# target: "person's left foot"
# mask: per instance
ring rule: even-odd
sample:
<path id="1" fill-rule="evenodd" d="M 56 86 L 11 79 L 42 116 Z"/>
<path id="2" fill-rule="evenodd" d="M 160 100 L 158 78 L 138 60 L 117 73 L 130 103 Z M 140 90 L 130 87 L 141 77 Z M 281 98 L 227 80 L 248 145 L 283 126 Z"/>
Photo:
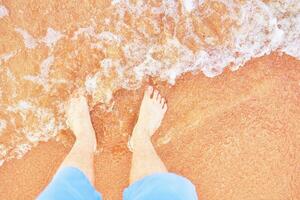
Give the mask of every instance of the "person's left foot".
<path id="1" fill-rule="evenodd" d="M 134 151 L 134 146 L 139 145 L 137 144 L 143 145 L 143 142 L 147 141 L 151 141 L 152 136 L 159 127 L 162 121 L 167 110 L 167 104 L 165 98 L 162 97 L 158 90 L 154 90 L 153 86 L 148 86 L 144 94 L 140 109 L 138 120 L 134 128 L 134 130 L 128 142 L 128 147 L 130 151 Z"/>
<path id="2" fill-rule="evenodd" d="M 86 148 L 90 147 L 95 148 L 97 143 L 95 134 L 91 121 L 88 104 L 86 99 L 83 95 L 79 97 L 70 99 L 66 110 L 67 118 L 67 123 L 70 128 L 73 132 L 76 137 L 76 143 L 78 143 L 82 144 L 86 146 Z"/>

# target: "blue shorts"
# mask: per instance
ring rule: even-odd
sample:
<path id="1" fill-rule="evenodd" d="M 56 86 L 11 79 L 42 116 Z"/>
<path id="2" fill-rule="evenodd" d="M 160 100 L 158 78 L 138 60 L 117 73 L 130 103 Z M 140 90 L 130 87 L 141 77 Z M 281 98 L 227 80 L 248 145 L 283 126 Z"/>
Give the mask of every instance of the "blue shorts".
<path id="1" fill-rule="evenodd" d="M 136 182 L 124 190 L 123 195 L 124 200 L 196 200 L 198 199 L 194 185 L 187 179 L 172 173 L 160 173 L 147 176 L 140 180 Z M 39 195 L 38 200 L 66 200 L 64 199 L 73 200 L 102 200 L 101 194 L 96 191 L 87 178 L 79 169 L 72 167 L 66 167 L 59 171 L 56 174 L 51 182 L 41 194 Z"/>

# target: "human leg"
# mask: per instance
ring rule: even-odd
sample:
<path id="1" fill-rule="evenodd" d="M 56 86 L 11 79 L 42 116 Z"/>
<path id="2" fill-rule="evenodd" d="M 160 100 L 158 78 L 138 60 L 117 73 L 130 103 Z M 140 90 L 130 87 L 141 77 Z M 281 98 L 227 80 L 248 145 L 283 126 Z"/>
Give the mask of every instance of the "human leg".
<path id="1" fill-rule="evenodd" d="M 154 200 L 152 199 L 161 200 L 197 200 L 197 195 L 195 187 L 189 180 L 181 176 L 171 173 L 169 173 L 166 167 L 156 152 L 151 142 L 151 137 L 160 125 L 165 113 L 167 109 L 166 103 L 157 90 L 153 91 L 153 87 L 149 87 L 145 92 L 140 111 L 137 123 L 134 128 L 129 144 L 129 148 L 133 152 L 132 161 L 132 165 L 130 173 L 130 186 L 126 188 L 123 194 L 124 200 Z"/>
<path id="2" fill-rule="evenodd" d="M 67 115 L 68 123 L 76 138 L 76 140 L 71 150 L 62 163 L 56 173 L 49 185 L 45 189 L 37 198 L 39 200 L 47 200 L 53 199 L 60 200 L 66 199 L 73 200 L 86 199 L 101 200 L 101 195 L 97 192 L 93 186 L 94 180 L 94 152 L 96 145 L 96 139 L 94 130 L 91 121 L 87 101 L 83 96 L 78 98 L 73 98 L 69 103 L 67 110 Z"/>
<path id="3" fill-rule="evenodd" d="M 167 107 L 164 97 L 163 99 L 157 90 L 153 91 L 153 87 L 149 86 L 145 92 L 141 105 L 138 120 L 135 126 L 129 143 L 131 146 L 133 154 L 132 157 L 132 164 L 130 174 L 130 184 L 146 176 L 151 174 L 158 173 L 167 172 L 166 167 L 156 152 L 151 141 L 152 136 L 160 125 L 165 113 L 167 109 Z"/>
<path id="4" fill-rule="evenodd" d="M 71 150 L 64 160 L 59 168 L 60 169 L 64 167 L 75 167 L 81 170 L 88 178 L 93 185 L 94 183 L 94 153 L 96 146 L 96 139 L 95 132 L 92 125 L 88 106 L 87 101 L 85 97 L 81 96 L 82 97 L 71 99 L 67 108 L 66 115 L 67 113 L 67 121 L 72 131 L 76 137 L 75 142 Z"/>

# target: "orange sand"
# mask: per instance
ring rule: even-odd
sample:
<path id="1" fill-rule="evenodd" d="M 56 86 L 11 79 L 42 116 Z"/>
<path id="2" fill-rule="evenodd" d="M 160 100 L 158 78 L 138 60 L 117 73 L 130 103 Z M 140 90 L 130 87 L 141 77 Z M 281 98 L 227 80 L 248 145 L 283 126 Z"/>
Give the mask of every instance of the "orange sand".
<path id="1" fill-rule="evenodd" d="M 201 74 L 196 75 L 186 74 L 172 88 L 168 84 L 153 81 L 166 97 L 168 101 L 169 108 L 164 121 L 154 140 L 158 151 L 169 170 L 188 177 L 196 184 L 200 200 L 242 200 L 265 199 L 269 200 L 300 199 L 299 155 L 300 109 L 300 62 L 288 56 L 278 56 L 274 54 L 253 60 L 236 72 L 227 72 L 213 79 L 208 78 Z M 126 148 L 127 138 L 133 127 L 135 121 L 143 90 L 143 88 L 136 91 L 119 90 L 114 96 L 116 102 L 112 113 L 102 113 L 97 105 L 92 113 L 93 122 L 102 152 L 96 156 L 95 168 L 96 172 L 96 187 L 107 200 L 116 200 L 121 199 L 122 189 L 128 185 L 128 179 L 131 155 Z M 59 143 L 52 141 L 47 143 L 41 143 L 21 159 L 7 162 L 0 168 L 0 199 L 4 200 L 21 199 L 34 199 L 50 180 L 69 148 L 65 147 Z"/>

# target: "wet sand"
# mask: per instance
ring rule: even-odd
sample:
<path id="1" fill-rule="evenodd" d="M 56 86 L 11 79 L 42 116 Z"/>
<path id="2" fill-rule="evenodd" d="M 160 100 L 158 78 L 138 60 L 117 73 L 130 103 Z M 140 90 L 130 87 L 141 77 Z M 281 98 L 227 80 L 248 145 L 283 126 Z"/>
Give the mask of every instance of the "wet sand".
<path id="1" fill-rule="evenodd" d="M 181 77 L 174 86 L 152 80 L 152 83 L 156 85 L 166 97 L 168 101 L 169 109 L 161 127 L 153 140 L 159 153 L 170 171 L 186 176 L 194 182 L 201 200 L 213 200 L 222 199 L 235 200 L 270 199 L 274 200 L 293 199 L 300 199 L 299 155 L 300 105 L 300 62 L 291 57 L 272 55 L 254 59 L 236 72 L 227 71 L 221 75 L 213 79 L 205 77 L 202 73 L 196 75 L 188 74 Z M 116 200 L 121 199 L 122 191 L 128 184 L 131 155 L 126 148 L 127 139 L 134 125 L 143 91 L 143 87 L 136 91 L 119 90 L 114 95 L 115 105 L 110 113 L 103 113 L 98 105 L 93 109 L 92 118 L 102 152 L 95 158 L 96 180 L 96 187 L 107 200 Z M 55 141 L 41 143 L 21 159 L 7 162 L 0 168 L 0 199 L 5 200 L 20 199 L 24 200 L 34 199 L 50 180 L 69 148 Z"/>

